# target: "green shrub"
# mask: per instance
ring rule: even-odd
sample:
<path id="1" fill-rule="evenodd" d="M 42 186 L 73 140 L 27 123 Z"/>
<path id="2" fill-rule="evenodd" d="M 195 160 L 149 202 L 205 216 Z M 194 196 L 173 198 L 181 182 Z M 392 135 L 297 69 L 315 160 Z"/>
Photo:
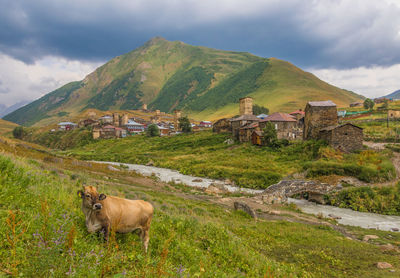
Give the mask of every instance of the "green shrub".
<path id="1" fill-rule="evenodd" d="M 329 196 L 329 204 L 341 207 L 348 208 L 359 211 L 369 212 L 392 215 L 400 215 L 400 182 L 396 186 L 376 187 L 367 187 L 347 188 L 333 195 Z"/>

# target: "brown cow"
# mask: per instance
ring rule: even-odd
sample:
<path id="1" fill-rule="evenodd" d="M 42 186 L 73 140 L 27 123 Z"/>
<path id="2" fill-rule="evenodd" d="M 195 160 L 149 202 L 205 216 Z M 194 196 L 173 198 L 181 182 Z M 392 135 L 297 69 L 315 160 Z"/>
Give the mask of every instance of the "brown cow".
<path id="1" fill-rule="evenodd" d="M 137 229 L 141 229 L 141 237 L 145 251 L 147 252 L 149 237 L 149 230 L 154 210 L 152 205 L 148 202 L 141 200 L 133 200 L 125 199 L 113 196 L 107 196 L 104 194 L 99 194 L 94 186 L 85 186 L 83 189 L 78 191 L 78 195 L 82 198 L 82 210 L 86 218 L 86 226 L 89 233 L 93 233 L 98 231 L 103 230 L 105 235 L 106 240 L 108 240 L 110 229 L 120 233 L 128 233 L 136 230 Z"/>

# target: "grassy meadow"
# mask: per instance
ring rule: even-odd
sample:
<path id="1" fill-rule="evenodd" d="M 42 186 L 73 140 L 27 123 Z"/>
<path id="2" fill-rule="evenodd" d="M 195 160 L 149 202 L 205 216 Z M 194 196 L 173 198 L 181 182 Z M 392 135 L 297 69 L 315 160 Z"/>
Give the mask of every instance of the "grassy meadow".
<path id="1" fill-rule="evenodd" d="M 242 213 L 211 203 L 202 197 L 175 192 L 173 186 L 157 184 L 153 186 L 132 182 L 133 174 L 123 172 L 110 172 L 105 166 L 73 160 L 57 158 L 9 144 L 1 144 L 0 170 L 0 277 L 6 275 L 22 277 L 397 277 L 399 254 L 394 251 L 383 251 L 376 245 L 350 239 L 325 224 L 307 224 L 277 220 L 254 220 Z M 151 229 L 148 255 L 143 253 L 138 235 L 132 234 L 126 235 L 114 234 L 108 243 L 103 242 L 100 236 L 87 234 L 83 214 L 80 209 L 80 201 L 76 193 L 84 183 L 97 186 L 101 192 L 133 199 L 138 198 L 150 201 L 156 207 Z M 381 243 L 399 244 L 400 237 L 397 233 L 379 232 Z M 375 268 L 378 261 L 390 262 L 394 267 L 395 273 Z M 351 228 L 351 234 L 357 239 L 370 232 L 362 229 Z"/>
<path id="2" fill-rule="evenodd" d="M 183 174 L 220 179 L 229 179 L 235 182 L 238 186 L 252 188 L 266 188 L 286 177 L 292 177 L 298 173 L 302 173 L 308 177 L 316 177 L 334 175 L 353 176 L 367 182 L 374 182 L 392 180 L 395 176 L 395 171 L 390 160 L 391 151 L 381 152 L 364 151 L 352 154 L 341 154 L 328 147 L 322 142 L 309 141 L 303 142 L 295 142 L 277 149 L 266 147 L 253 146 L 249 143 L 228 145 L 224 142 L 230 135 L 214 134 L 210 132 L 200 132 L 192 134 L 184 134 L 172 137 L 155 137 L 151 138 L 141 135 L 120 139 L 102 140 L 77 148 L 63 152 L 63 154 L 85 160 L 111 161 L 140 164 L 152 163 L 156 166 L 178 170 Z"/>

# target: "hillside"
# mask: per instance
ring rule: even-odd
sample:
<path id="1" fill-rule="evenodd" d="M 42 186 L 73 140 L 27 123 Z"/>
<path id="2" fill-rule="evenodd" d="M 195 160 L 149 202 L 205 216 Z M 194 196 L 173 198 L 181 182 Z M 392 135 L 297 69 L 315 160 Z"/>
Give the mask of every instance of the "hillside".
<path id="1" fill-rule="evenodd" d="M 386 98 L 400 99 L 400 90 L 397 90 L 392 93 L 385 96 L 382 96 Z"/>
<path id="2" fill-rule="evenodd" d="M 211 120 L 226 116 L 232 116 L 238 113 L 238 98 L 245 96 L 252 96 L 257 104 L 268 107 L 272 113 L 279 110 L 286 112 L 304 107 L 307 101 L 313 99 L 324 100 L 329 99 L 341 106 L 346 106 L 350 103 L 361 99 L 362 97 L 351 92 L 334 87 L 287 62 L 273 58 L 265 59 L 248 53 L 217 50 L 203 47 L 193 46 L 177 41 L 171 42 L 158 37 L 149 41 L 142 46 L 126 54 L 114 58 L 87 76 L 84 80 L 70 83 L 19 109 L 3 118 L 24 125 L 44 125 L 47 117 L 46 123 L 67 119 L 89 108 L 104 110 L 131 110 L 140 108 L 144 102 L 151 109 L 159 109 L 164 112 L 171 112 L 175 109 L 181 109 L 194 118 Z"/>
<path id="3" fill-rule="evenodd" d="M 10 132 L 16 127 L 18 126 L 18 125 L 12 122 L 6 121 L 2 119 L 0 119 L 0 135 L 3 135 Z"/>

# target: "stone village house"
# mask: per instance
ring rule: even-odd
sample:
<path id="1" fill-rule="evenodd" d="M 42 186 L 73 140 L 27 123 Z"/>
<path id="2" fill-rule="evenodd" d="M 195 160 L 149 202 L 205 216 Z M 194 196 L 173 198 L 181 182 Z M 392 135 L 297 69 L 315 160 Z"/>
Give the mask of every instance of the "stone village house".
<path id="1" fill-rule="evenodd" d="M 300 138 L 302 134 L 302 128 L 294 117 L 288 114 L 284 113 L 277 112 L 270 115 L 266 118 L 258 123 L 262 131 L 266 126 L 266 122 L 271 122 L 275 128 L 277 132 L 277 138 L 280 139 L 294 140 Z"/>
<path id="2" fill-rule="evenodd" d="M 363 129 L 350 123 L 339 125 L 338 122 L 338 117 L 336 104 L 331 101 L 319 101 L 315 102 L 308 102 L 305 109 L 304 128 L 303 137 L 305 140 L 310 139 L 321 139 L 325 140 L 334 148 L 346 152 L 351 152 L 357 150 L 362 149 L 363 133 Z"/>
<path id="3" fill-rule="evenodd" d="M 350 123 L 345 124 L 327 127 L 320 130 L 320 139 L 326 140 L 330 146 L 341 151 L 346 152 L 353 152 L 351 151 L 362 149 L 363 145 L 363 129 Z"/>

